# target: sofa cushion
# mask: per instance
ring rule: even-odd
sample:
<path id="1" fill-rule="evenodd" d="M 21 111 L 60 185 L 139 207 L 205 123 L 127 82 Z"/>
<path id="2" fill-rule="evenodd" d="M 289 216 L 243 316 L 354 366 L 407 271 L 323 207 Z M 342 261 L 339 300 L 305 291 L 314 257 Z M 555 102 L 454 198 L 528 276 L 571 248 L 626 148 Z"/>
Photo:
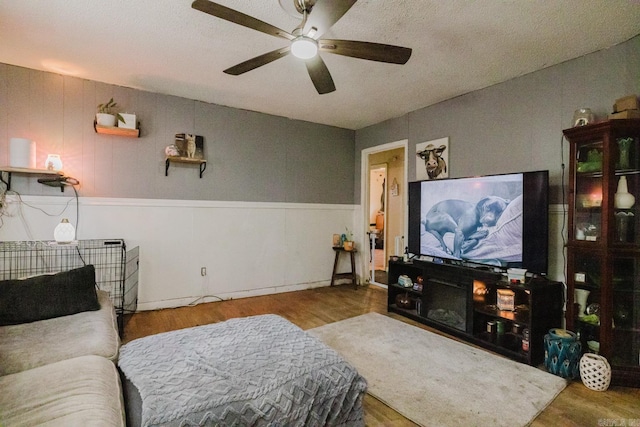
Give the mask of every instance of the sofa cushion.
<path id="1" fill-rule="evenodd" d="M 28 323 L 0 327 L 0 376 L 22 371 L 47 364 L 75 357 L 87 355 L 96 355 L 104 357 L 112 361 L 117 361 L 120 343 L 117 326 L 115 311 L 108 294 L 103 291 L 98 291 L 98 298 L 101 306 L 100 310 L 83 312 L 72 315 Z"/>
<path id="2" fill-rule="evenodd" d="M 18 373 L 0 377 L 0 426 L 32 426 L 37 425 L 58 426 L 124 426 L 124 408 L 118 371 L 113 363 L 99 356 L 84 356 L 55 363 Z"/>
<path id="3" fill-rule="evenodd" d="M 97 310 L 101 307 L 98 302 L 96 293 L 95 270 L 93 265 L 88 265 L 83 267 L 54 274 L 43 275 L 22 279 L 0 281 L 0 325 L 10 325 L 36 321 L 74 314 L 85 311 Z"/>

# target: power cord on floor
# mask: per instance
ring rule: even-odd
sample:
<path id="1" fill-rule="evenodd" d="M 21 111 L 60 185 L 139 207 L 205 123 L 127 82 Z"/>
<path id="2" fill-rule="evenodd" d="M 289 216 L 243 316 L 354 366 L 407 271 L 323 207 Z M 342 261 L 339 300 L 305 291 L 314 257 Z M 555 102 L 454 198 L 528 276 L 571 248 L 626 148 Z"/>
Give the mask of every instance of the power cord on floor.
<path id="1" fill-rule="evenodd" d="M 200 301 L 205 299 L 208 298 L 215 298 L 219 301 L 224 301 L 224 299 L 218 296 L 214 295 L 204 295 L 197 298 L 191 302 L 186 305 L 189 306 L 193 306 L 197 305 Z"/>

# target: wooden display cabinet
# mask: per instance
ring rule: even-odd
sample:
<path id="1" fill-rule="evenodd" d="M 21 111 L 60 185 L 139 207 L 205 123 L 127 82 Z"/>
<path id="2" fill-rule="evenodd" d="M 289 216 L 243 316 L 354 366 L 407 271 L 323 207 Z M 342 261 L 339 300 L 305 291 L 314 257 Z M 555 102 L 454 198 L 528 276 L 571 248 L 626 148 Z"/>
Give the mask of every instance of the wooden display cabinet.
<path id="1" fill-rule="evenodd" d="M 569 205 L 567 255 L 567 328 L 580 334 L 584 351 L 597 352 L 607 358 L 612 368 L 612 384 L 640 387 L 640 213 L 636 202 L 640 202 L 640 119 L 616 119 L 564 130 L 564 134 L 570 145 Z"/>

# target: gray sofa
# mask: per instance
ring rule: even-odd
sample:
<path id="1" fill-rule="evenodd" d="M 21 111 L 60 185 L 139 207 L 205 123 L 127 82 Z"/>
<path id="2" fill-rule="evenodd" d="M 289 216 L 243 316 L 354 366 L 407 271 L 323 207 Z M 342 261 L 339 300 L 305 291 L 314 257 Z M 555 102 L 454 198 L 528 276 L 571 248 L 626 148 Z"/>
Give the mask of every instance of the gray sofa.
<path id="1" fill-rule="evenodd" d="M 121 383 L 116 365 L 120 344 L 114 307 L 107 293 L 96 289 L 93 265 L 67 272 L 21 280 L 8 280 L 0 282 L 0 372 L 0 425 L 4 427 L 45 425 L 52 426 L 125 426 L 125 420 Z"/>

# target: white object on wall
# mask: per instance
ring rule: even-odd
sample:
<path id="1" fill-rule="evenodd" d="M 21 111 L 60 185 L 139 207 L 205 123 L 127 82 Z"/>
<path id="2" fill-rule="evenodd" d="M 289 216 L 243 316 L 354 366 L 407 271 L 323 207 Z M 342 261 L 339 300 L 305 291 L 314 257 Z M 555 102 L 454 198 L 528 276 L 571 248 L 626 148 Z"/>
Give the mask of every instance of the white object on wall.
<path id="1" fill-rule="evenodd" d="M 36 167 L 36 142 L 25 138 L 10 138 L 9 163 L 10 167 L 17 167 L 35 169 Z"/>
<path id="2" fill-rule="evenodd" d="M 136 114 L 122 113 L 119 115 L 124 119 L 124 123 L 123 121 L 118 121 L 116 125 L 120 128 L 133 129 L 137 129 Z"/>
<path id="3" fill-rule="evenodd" d="M 55 171 L 61 171 L 63 167 L 62 161 L 60 155 L 56 154 L 49 154 L 45 162 L 45 169 Z"/>
<path id="4" fill-rule="evenodd" d="M 58 224 L 54 230 L 54 238 L 57 243 L 70 243 L 75 240 L 75 229 L 73 225 L 69 222 L 67 218 L 63 218 L 61 222 Z"/>

